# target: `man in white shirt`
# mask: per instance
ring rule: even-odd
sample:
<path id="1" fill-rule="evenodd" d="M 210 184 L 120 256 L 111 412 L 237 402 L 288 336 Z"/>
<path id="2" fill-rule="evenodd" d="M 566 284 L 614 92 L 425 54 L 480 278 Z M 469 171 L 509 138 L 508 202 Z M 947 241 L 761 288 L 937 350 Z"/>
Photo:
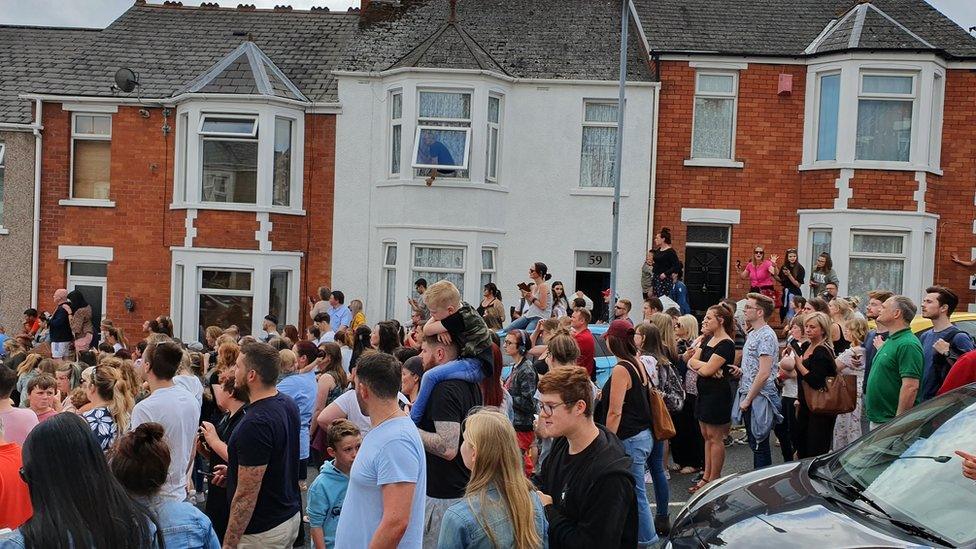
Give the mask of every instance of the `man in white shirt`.
<path id="1" fill-rule="evenodd" d="M 328 312 L 331 319 L 331 323 L 335 330 L 340 330 L 344 327 L 349 327 L 352 320 L 352 314 L 350 309 L 344 305 L 344 294 L 340 291 L 336 290 L 331 293 L 329 300 L 330 308 Z"/>
<path id="2" fill-rule="evenodd" d="M 314 319 L 314 324 L 316 328 L 318 328 L 320 335 L 318 339 L 314 340 L 315 346 L 328 342 L 333 342 L 334 340 L 335 333 L 331 326 L 331 318 L 328 312 L 318 313 Z"/>
<path id="3" fill-rule="evenodd" d="M 143 356 L 146 378 L 151 392 L 150 396 L 138 403 L 133 410 L 129 428 L 133 430 L 143 423 L 153 422 L 162 424 L 171 453 L 170 465 L 166 481 L 160 490 L 160 496 L 179 501 L 186 499 L 187 473 L 192 454 L 200 416 L 200 406 L 193 395 L 181 387 L 174 384 L 173 379 L 183 358 L 183 352 L 179 345 L 171 340 L 148 346 Z"/>
<path id="4" fill-rule="evenodd" d="M 271 314 L 269 314 L 264 317 L 262 324 L 262 330 L 267 334 L 263 339 L 264 342 L 268 342 L 275 337 L 280 337 L 277 327 L 278 322 L 277 317 Z"/>

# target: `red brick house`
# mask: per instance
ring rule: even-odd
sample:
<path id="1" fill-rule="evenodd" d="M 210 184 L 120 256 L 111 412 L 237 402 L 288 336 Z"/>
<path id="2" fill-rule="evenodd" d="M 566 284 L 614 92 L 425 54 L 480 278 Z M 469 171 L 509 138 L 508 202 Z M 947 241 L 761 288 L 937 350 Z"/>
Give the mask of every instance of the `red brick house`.
<path id="1" fill-rule="evenodd" d="M 949 253 L 975 257 L 976 124 L 976 40 L 922 0 L 754 2 L 684 2 L 634 1 L 640 31 L 661 83 L 653 225 L 672 229 L 676 248 L 686 264 L 686 279 L 694 309 L 700 310 L 725 295 L 740 298 L 749 287 L 736 270 L 736 263 L 746 264 L 757 244 L 782 257 L 787 248 L 796 248 L 809 276 L 812 261 L 822 251 L 831 252 L 842 295 L 864 295 L 869 289 L 885 287 L 918 299 L 926 286 L 934 282 L 952 287 L 964 302 L 973 303 L 969 272 L 949 261 Z"/>
<path id="2" fill-rule="evenodd" d="M 307 294 L 329 279 L 331 267 L 335 121 L 338 110 L 330 69 L 357 21 L 357 14 L 290 10 L 221 9 L 207 3 L 198 8 L 138 3 L 98 34 L 80 56 L 55 61 L 48 84 L 36 84 L 26 98 L 43 100 L 35 122 L 43 126 L 41 176 L 39 293 L 41 306 L 49 309 L 55 288 L 80 288 L 101 314 L 129 332 L 140 333 L 143 320 L 171 313 L 178 337 L 197 341 L 208 324 L 237 324 L 244 333 L 259 333 L 264 315 L 274 313 L 280 324 L 301 324 Z M 133 70 L 138 84 L 132 91 L 112 87 L 114 74 L 122 67 Z"/>

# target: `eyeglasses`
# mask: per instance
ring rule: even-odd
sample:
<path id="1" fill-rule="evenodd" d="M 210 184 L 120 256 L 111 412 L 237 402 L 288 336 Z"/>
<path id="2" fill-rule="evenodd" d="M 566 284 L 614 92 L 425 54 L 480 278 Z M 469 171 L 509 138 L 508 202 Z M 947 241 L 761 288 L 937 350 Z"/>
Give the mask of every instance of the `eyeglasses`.
<path id="1" fill-rule="evenodd" d="M 502 343 L 507 346 L 510 345 L 517 345 L 517 343 L 512 341 L 507 341 L 507 340 Z"/>
<path id="2" fill-rule="evenodd" d="M 529 271 L 530 273 L 534 273 L 537 271 L 533 268 L 530 268 Z"/>
<path id="3" fill-rule="evenodd" d="M 623 306 L 618 306 L 620 305 L 613 307 L 617 310 L 625 310 L 625 307 Z"/>
<path id="4" fill-rule="evenodd" d="M 553 414 L 555 408 L 559 406 L 570 405 L 571 403 L 562 402 L 552 403 L 547 403 L 540 400 L 537 402 L 539 403 L 540 413 L 549 416 Z"/>

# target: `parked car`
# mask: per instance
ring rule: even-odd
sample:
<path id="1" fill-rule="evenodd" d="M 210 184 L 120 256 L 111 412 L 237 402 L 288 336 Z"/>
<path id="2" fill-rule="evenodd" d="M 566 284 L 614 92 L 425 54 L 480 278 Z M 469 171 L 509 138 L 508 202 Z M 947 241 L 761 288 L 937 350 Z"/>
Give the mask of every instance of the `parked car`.
<path id="1" fill-rule="evenodd" d="M 603 337 L 609 325 L 603 324 L 590 324 L 588 327 L 592 333 L 596 341 L 595 350 L 596 374 L 597 379 L 596 383 L 598 387 L 603 387 L 617 361 L 607 347 Z M 507 379 L 513 366 L 511 358 L 506 355 L 504 357 L 504 365 L 502 373 L 502 380 Z M 499 333 L 499 337 L 504 338 L 504 336 Z"/>
<path id="2" fill-rule="evenodd" d="M 954 312 L 950 317 L 950 321 L 961 330 L 966 332 L 976 341 L 976 313 L 964 312 Z M 914 334 L 918 336 L 932 328 L 932 321 L 919 315 L 911 322 L 911 328 Z"/>
<path id="3" fill-rule="evenodd" d="M 898 417 L 838 451 L 817 457 L 723 477 L 701 488 L 676 516 L 666 547 L 679 548 L 715 546 L 761 548 L 814 547 L 913 547 L 972 546 L 976 541 L 976 522 L 972 511 L 976 502 L 976 484 L 962 476 L 960 459 L 954 450 L 976 451 L 976 384 L 970 384 L 931 400 Z"/>

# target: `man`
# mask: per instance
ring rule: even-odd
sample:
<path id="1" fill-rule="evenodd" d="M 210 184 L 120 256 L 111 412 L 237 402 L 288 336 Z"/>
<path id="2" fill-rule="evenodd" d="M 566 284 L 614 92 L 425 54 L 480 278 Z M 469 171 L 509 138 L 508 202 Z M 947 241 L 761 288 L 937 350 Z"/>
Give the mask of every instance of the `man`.
<path id="1" fill-rule="evenodd" d="M 40 326 L 39 312 L 34 308 L 29 308 L 24 311 L 23 333 L 33 336 L 36 334 Z"/>
<path id="2" fill-rule="evenodd" d="M 408 303 L 412 309 L 421 311 L 423 317 L 429 317 L 429 311 L 426 305 L 424 297 L 428 284 L 425 278 L 418 278 L 414 283 L 416 291 L 419 297 L 418 299 L 408 298 Z"/>
<path id="3" fill-rule="evenodd" d="M 827 282 L 825 285 L 825 291 L 822 295 L 823 299 L 829 302 L 837 298 L 838 294 L 838 287 L 836 283 L 832 282 Z"/>
<path id="4" fill-rule="evenodd" d="M 324 286 L 320 286 L 317 291 L 318 301 L 315 301 L 312 296 L 307 297 L 311 308 L 309 314 L 310 318 L 313 319 L 320 313 L 328 311 L 329 307 L 329 297 L 331 293 L 330 289 Z"/>
<path id="5" fill-rule="evenodd" d="M 317 346 L 323 343 L 335 341 L 335 332 L 331 325 L 331 318 L 330 314 L 326 312 L 322 312 L 315 316 L 314 321 L 314 325 L 319 331 L 320 335 L 318 339 L 314 340 L 315 345 Z"/>
<path id="6" fill-rule="evenodd" d="M 421 420 L 417 424 L 425 452 L 427 472 L 426 498 L 423 543 L 424 548 L 436 548 L 443 516 L 447 509 L 463 497 L 471 473 L 464 465 L 459 449 L 463 440 L 461 425 L 471 409 L 482 404 L 482 395 L 479 385 L 461 380 L 446 380 L 435 385 Z M 421 352 L 422 363 L 425 371 L 458 359 L 458 348 L 452 343 L 447 345 L 434 336 L 424 339 Z"/>
<path id="7" fill-rule="evenodd" d="M 663 312 L 664 306 L 660 298 L 653 296 L 644 299 L 642 310 L 643 321 L 650 321 L 651 317 L 656 313 Z"/>
<path id="8" fill-rule="evenodd" d="M 935 396 L 945 380 L 950 369 L 957 359 L 974 348 L 973 339 L 966 333 L 950 323 L 950 317 L 958 305 L 959 299 L 953 291 L 940 285 L 927 288 L 921 304 L 921 313 L 923 317 L 932 320 L 933 328 L 920 336 L 924 359 L 923 381 L 920 400 L 925 401 Z"/>
<path id="9" fill-rule="evenodd" d="M 352 320 L 352 314 L 350 309 L 344 305 L 344 293 L 335 289 L 331 294 L 329 299 L 330 309 L 327 311 L 331 320 L 331 325 L 336 331 L 348 328 Z"/>
<path id="10" fill-rule="evenodd" d="M 414 424 L 398 405 L 401 370 L 400 363 L 390 355 L 375 353 L 363 356 L 357 363 L 355 393 L 361 412 L 368 415 L 371 429 L 364 439 L 351 469 L 349 482 L 336 533 L 336 546 L 354 548 L 379 547 L 420 548 L 424 537 L 425 490 L 428 485 L 423 443 Z"/>
<path id="11" fill-rule="evenodd" d="M 632 304 L 630 300 L 626 299 L 618 299 L 614 306 L 614 312 L 613 319 L 616 320 L 620 319 L 625 320 L 633 327 L 633 321 L 628 317 L 632 309 Z"/>
<path id="12" fill-rule="evenodd" d="M 888 328 L 890 334 L 886 341 L 876 336 L 874 343 L 878 350 L 874 357 L 868 383 L 868 390 L 864 400 L 867 416 L 872 430 L 910 409 L 914 406 L 923 374 L 923 365 L 924 361 L 921 344 L 911 331 L 909 324 L 916 314 L 916 305 L 906 296 L 896 295 L 885 301 L 877 321 Z"/>
<path id="13" fill-rule="evenodd" d="M 272 339 L 280 336 L 277 329 L 278 318 L 271 314 L 267 314 L 262 321 L 262 329 L 266 334 L 262 341 L 268 342 Z"/>
<path id="14" fill-rule="evenodd" d="M 577 360 L 577 364 L 586 370 L 591 380 L 596 380 L 595 365 L 595 339 L 592 333 L 588 328 L 591 318 L 590 312 L 584 308 L 578 308 L 573 313 L 571 317 L 571 325 L 573 336 L 580 350 L 580 355 Z"/>
<path id="15" fill-rule="evenodd" d="M 673 286 L 669 297 L 678 304 L 680 315 L 690 314 L 691 310 L 690 305 L 687 286 L 683 283 L 683 264 L 679 262 L 677 271 L 672 274 Z"/>
<path id="16" fill-rule="evenodd" d="M 867 389 L 867 382 L 874 357 L 877 351 L 874 342 L 876 336 L 880 336 L 882 341 L 886 340 L 888 336 L 888 328 L 878 321 L 878 318 L 881 313 L 885 301 L 894 295 L 890 292 L 885 290 L 874 290 L 867 293 L 868 301 L 866 307 L 866 317 L 868 321 L 875 321 L 876 325 L 875 329 L 868 331 L 864 343 L 864 366 L 865 370 L 863 386 L 863 392 L 866 393 Z"/>
<path id="17" fill-rule="evenodd" d="M 151 394 L 134 407 L 128 429 L 132 430 L 144 423 L 154 422 L 162 425 L 172 455 L 167 478 L 160 491 L 162 497 L 182 501 L 186 498 L 187 472 L 192 459 L 200 416 L 200 405 L 193 394 L 174 383 L 173 379 L 183 359 L 183 351 L 178 344 L 172 341 L 165 341 L 147 347 L 143 359 L 145 375 Z"/>
<path id="18" fill-rule="evenodd" d="M 59 361 L 64 359 L 69 356 L 73 336 L 70 324 L 70 309 L 67 303 L 67 289 L 59 289 L 54 292 L 55 311 L 49 323 L 49 330 L 51 345 L 52 358 Z"/>
<path id="19" fill-rule="evenodd" d="M 780 401 L 775 384 L 774 358 L 778 356 L 778 339 L 774 331 L 767 323 L 775 308 L 775 304 L 771 298 L 758 293 L 749 293 L 744 308 L 745 318 L 751 329 L 746 338 L 741 366 L 742 374 L 736 396 L 750 447 L 753 451 L 754 468 L 758 469 L 772 464 L 769 440 L 769 433 L 773 426 L 782 419 L 779 412 Z M 760 430 L 754 429 L 753 419 Z"/>
<path id="20" fill-rule="evenodd" d="M 569 547 L 637 547 L 638 523 L 634 479 L 629 471 L 632 461 L 617 438 L 604 427 L 595 424 L 593 418 L 593 396 L 589 375 L 581 368 L 556 368 L 541 376 L 538 387 L 540 432 L 542 436 L 555 438 L 551 451 L 543 463 L 536 482 L 549 526 L 548 543 L 551 549 Z"/>
<path id="21" fill-rule="evenodd" d="M 228 460 L 225 468 L 215 469 L 215 477 L 226 475 L 227 497 L 231 499 L 229 520 L 224 539 L 224 547 L 290 549 L 298 534 L 301 523 L 301 498 L 298 481 L 300 419 L 297 406 L 291 398 L 279 392 L 275 385 L 279 374 L 280 360 L 278 351 L 266 344 L 250 341 L 242 346 L 235 367 L 235 388 L 250 395 L 246 414 L 232 434 L 227 444 Z"/>

